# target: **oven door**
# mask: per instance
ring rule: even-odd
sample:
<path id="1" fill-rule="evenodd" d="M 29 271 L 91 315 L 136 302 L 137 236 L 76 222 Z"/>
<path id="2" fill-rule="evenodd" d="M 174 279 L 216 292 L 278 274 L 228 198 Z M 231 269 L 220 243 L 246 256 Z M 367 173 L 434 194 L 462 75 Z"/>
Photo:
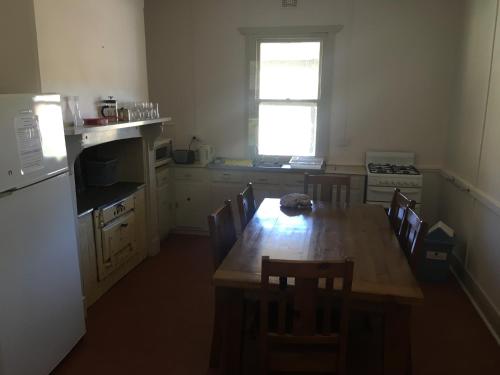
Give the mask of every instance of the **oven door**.
<path id="1" fill-rule="evenodd" d="M 383 202 L 389 204 L 392 200 L 394 192 L 394 187 L 387 187 L 367 186 L 366 199 L 368 203 Z M 405 195 L 406 197 L 419 203 L 421 202 L 421 188 L 408 188 L 400 187 L 401 193 Z"/>
<path id="2" fill-rule="evenodd" d="M 136 253 L 135 226 L 135 212 L 132 211 L 118 218 L 109 223 L 101 229 L 102 248 L 102 253 L 98 255 L 100 259 L 98 263 L 99 279 L 102 280 L 119 267 Z"/>

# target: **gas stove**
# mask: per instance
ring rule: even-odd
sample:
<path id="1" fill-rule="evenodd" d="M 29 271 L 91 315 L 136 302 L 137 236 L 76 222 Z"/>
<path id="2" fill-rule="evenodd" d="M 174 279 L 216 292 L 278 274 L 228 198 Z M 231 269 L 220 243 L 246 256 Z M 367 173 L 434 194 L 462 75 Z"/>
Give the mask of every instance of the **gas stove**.
<path id="1" fill-rule="evenodd" d="M 370 173 L 379 174 L 387 174 L 410 175 L 418 175 L 421 173 L 412 165 L 398 165 L 386 163 L 382 164 L 376 163 L 368 163 L 368 169 Z"/>
<path id="2" fill-rule="evenodd" d="M 366 158 L 367 180 L 367 203 L 381 204 L 388 208 L 392 199 L 394 188 L 399 188 L 408 198 L 413 199 L 419 204 L 421 201 L 421 191 L 423 183 L 423 176 L 415 166 L 415 154 L 410 152 L 366 152 Z"/>
<path id="3" fill-rule="evenodd" d="M 367 186 L 407 187 L 421 187 L 423 182 L 422 175 L 414 165 L 415 157 L 415 153 L 391 152 L 366 152 Z"/>

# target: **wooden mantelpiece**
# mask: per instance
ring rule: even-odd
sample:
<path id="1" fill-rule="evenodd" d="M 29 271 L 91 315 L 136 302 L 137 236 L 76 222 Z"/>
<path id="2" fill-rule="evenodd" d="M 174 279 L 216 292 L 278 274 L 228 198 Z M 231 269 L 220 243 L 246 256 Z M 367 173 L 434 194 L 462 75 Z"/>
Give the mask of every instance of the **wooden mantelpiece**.
<path id="1" fill-rule="evenodd" d="M 102 126 L 85 126 L 77 128 L 65 128 L 65 135 L 68 163 L 70 167 L 71 174 L 74 174 L 74 165 L 76 160 L 83 150 L 95 146 L 119 140 L 124 140 L 136 138 L 142 139 L 142 155 L 137 155 L 137 158 L 141 158 L 143 167 L 143 175 L 136 177 L 141 181 L 134 181 L 146 184 L 146 207 L 147 229 L 147 237 L 146 241 L 149 255 L 154 255 L 158 253 L 160 248 L 160 241 L 158 227 L 158 211 L 156 193 L 156 175 L 154 163 L 154 144 L 157 138 L 162 135 L 162 126 L 171 124 L 171 118 L 165 117 L 157 119 L 113 124 Z M 76 208 L 76 189 L 74 189 L 75 201 Z"/>

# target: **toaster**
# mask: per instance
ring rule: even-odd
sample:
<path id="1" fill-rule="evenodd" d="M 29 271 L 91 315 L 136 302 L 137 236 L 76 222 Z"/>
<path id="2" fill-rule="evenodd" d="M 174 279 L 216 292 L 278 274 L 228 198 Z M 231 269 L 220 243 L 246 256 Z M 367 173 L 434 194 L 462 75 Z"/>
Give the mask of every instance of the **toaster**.
<path id="1" fill-rule="evenodd" d="M 195 154 L 193 150 L 186 150 L 181 149 L 179 150 L 174 150 L 173 154 L 173 158 L 176 164 L 193 164 L 195 160 Z"/>

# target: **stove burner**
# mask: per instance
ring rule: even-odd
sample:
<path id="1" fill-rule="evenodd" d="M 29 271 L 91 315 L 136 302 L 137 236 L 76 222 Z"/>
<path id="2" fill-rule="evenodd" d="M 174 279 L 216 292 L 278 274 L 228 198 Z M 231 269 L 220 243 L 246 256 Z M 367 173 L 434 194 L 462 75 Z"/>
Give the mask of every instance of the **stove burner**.
<path id="1" fill-rule="evenodd" d="M 420 173 L 414 166 L 410 165 L 405 166 L 403 165 L 383 164 L 369 163 L 368 168 L 370 173 L 381 174 L 387 174 L 410 175 L 420 175 Z"/>

